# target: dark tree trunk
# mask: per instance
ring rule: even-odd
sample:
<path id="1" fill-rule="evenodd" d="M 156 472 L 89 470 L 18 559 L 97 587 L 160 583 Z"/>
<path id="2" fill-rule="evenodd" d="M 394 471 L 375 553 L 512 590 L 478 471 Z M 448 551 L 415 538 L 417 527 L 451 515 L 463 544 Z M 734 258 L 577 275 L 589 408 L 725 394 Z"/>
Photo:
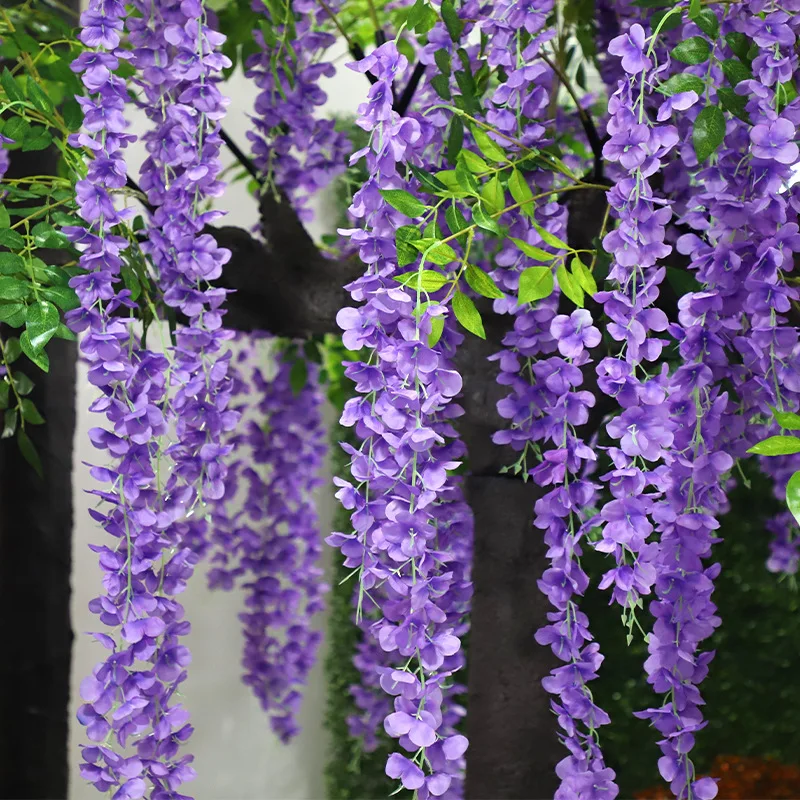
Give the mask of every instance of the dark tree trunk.
<path id="1" fill-rule="evenodd" d="M 37 382 L 31 397 L 47 421 L 45 425 L 28 429 L 44 465 L 44 479 L 39 479 L 21 455 L 13 438 L 0 444 L 0 639 L 4 644 L 4 656 L 0 661 L 0 796 L 4 800 L 64 800 L 67 790 L 67 746 L 72 632 L 70 623 L 72 503 L 71 465 L 75 419 L 75 375 L 76 347 L 72 343 L 54 339 L 48 348 L 52 368 L 46 376 L 29 366 L 26 373 Z"/>

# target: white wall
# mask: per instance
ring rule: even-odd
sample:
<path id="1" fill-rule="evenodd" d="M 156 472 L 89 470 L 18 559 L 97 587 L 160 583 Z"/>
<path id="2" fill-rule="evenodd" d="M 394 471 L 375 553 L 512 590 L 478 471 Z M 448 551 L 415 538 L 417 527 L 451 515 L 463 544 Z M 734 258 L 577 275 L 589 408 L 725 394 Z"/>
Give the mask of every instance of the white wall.
<path id="1" fill-rule="evenodd" d="M 323 771 L 327 742 L 322 726 L 324 710 L 324 682 L 320 664 L 311 675 L 300 717 L 303 731 L 290 746 L 282 745 L 272 732 L 255 699 L 241 683 L 239 662 L 242 643 L 237 615 L 243 604 L 239 593 L 209 592 L 205 587 L 205 572 L 200 568 L 182 599 L 194 629 L 187 641 L 194 659 L 183 687 L 186 707 L 191 711 L 195 732 L 186 749 L 194 754 L 198 779 L 184 788 L 198 800 L 317 800 L 324 797 Z M 83 729 L 75 720 L 79 683 L 106 652 L 84 633 L 100 629 L 95 616 L 89 613 L 87 605 L 100 589 L 100 574 L 95 555 L 86 545 L 102 540 L 103 533 L 87 513 L 91 499 L 84 491 L 93 484 L 84 462 L 97 463 L 99 453 L 89 444 L 88 429 L 101 423 L 86 411 L 95 391 L 88 382 L 83 365 L 78 372 L 77 421 L 74 457 L 74 507 L 72 624 L 76 635 L 73 653 L 70 746 L 71 764 L 69 800 L 97 800 L 97 791 L 83 782 L 78 773 L 79 743 L 83 742 Z M 353 112 L 366 93 L 365 77 L 343 67 L 342 50 L 332 54 L 339 68 L 336 78 L 326 82 L 330 113 Z M 253 106 L 254 89 L 239 72 L 229 82 L 225 90 L 232 100 L 224 127 L 245 152 L 249 148 L 245 134 L 250 125 L 247 115 Z M 232 213 L 228 223 L 248 227 L 257 222 L 257 207 L 242 183 L 231 188 L 218 205 Z M 326 468 L 319 504 L 323 536 L 329 531 L 333 502 L 329 472 Z M 132 175 L 136 175 L 144 153 L 138 144 L 127 151 Z M 316 237 L 330 226 L 319 218 L 310 228 Z M 134 133 L 142 121 L 134 120 Z"/>

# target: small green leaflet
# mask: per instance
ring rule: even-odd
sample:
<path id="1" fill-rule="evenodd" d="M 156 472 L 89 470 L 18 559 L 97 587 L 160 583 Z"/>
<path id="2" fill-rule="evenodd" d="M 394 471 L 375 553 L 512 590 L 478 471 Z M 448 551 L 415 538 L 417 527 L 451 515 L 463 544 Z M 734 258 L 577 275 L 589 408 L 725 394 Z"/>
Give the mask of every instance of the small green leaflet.
<path id="1" fill-rule="evenodd" d="M 0 78 L 0 82 L 10 102 L 17 102 L 25 100 L 24 94 L 19 84 L 11 74 L 8 68 L 4 67 Z"/>
<path id="2" fill-rule="evenodd" d="M 749 124 L 750 122 L 749 115 L 746 110 L 747 97 L 736 94 L 733 89 L 725 87 L 721 87 L 717 89 L 717 96 L 722 106 L 736 117 Z"/>
<path id="3" fill-rule="evenodd" d="M 5 300 L 24 299 L 30 294 L 30 286 L 27 282 L 11 277 L 0 277 L 0 298 Z"/>
<path id="4" fill-rule="evenodd" d="M 522 272 L 519 279 L 518 300 L 519 305 L 532 302 L 548 297 L 552 294 L 554 287 L 554 281 L 551 269 L 543 266 L 535 266 L 527 269 Z"/>
<path id="5" fill-rule="evenodd" d="M 8 228 L 10 225 L 10 217 L 8 212 L 4 205 L 0 205 L 0 228 Z"/>
<path id="6" fill-rule="evenodd" d="M 44 424 L 45 420 L 41 415 L 33 402 L 27 398 L 23 398 L 20 405 L 21 415 L 25 421 L 35 425 L 39 425 Z"/>
<path id="7" fill-rule="evenodd" d="M 575 256 L 571 261 L 570 266 L 572 274 L 581 288 L 588 294 L 592 296 L 598 292 L 597 284 L 592 273 L 587 266 L 583 264 L 579 257 Z"/>
<path id="8" fill-rule="evenodd" d="M 560 288 L 564 295 L 572 301 L 577 306 L 581 308 L 584 306 L 584 291 L 573 276 L 567 270 L 563 263 L 557 267 L 556 274 L 557 281 Z"/>
<path id="9" fill-rule="evenodd" d="M 290 381 L 290 386 L 294 395 L 298 395 L 306 386 L 308 378 L 308 370 L 306 360 L 301 357 L 297 357 L 292 364 L 289 377 Z"/>
<path id="10" fill-rule="evenodd" d="M 17 435 L 18 446 L 23 456 L 35 471 L 40 478 L 44 476 L 40 458 L 36 449 L 29 437 L 23 430 L 20 430 Z"/>
<path id="11" fill-rule="evenodd" d="M 536 246 L 529 244 L 522 240 L 511 237 L 511 241 L 526 255 L 539 261 L 546 262 L 552 262 L 556 257 L 555 255 L 544 250 Z"/>
<path id="12" fill-rule="evenodd" d="M 456 234 L 464 230 L 469 227 L 469 223 L 466 220 L 463 214 L 456 204 L 452 204 L 445 210 L 445 220 L 449 229 L 451 234 Z"/>
<path id="13" fill-rule="evenodd" d="M 25 245 L 25 241 L 21 235 L 16 231 L 9 228 L 4 229 L 0 228 L 0 244 L 13 250 L 19 250 L 23 249 Z"/>
<path id="14" fill-rule="evenodd" d="M 503 210 L 504 207 L 505 197 L 502 185 L 497 175 L 488 180 L 483 186 L 480 193 L 483 201 L 490 213 L 497 213 Z"/>
<path id="15" fill-rule="evenodd" d="M 410 168 L 413 174 L 420 182 L 425 189 L 434 193 L 443 192 L 447 192 L 448 187 L 428 171 L 411 164 Z"/>
<path id="16" fill-rule="evenodd" d="M 800 470 L 791 476 L 787 484 L 786 491 L 786 501 L 789 509 L 796 521 L 800 524 Z"/>
<path id="17" fill-rule="evenodd" d="M 456 178 L 460 187 L 469 195 L 478 196 L 479 190 L 479 185 L 467 165 L 464 158 L 460 157 L 455 170 Z M 461 155 L 463 157 L 465 153 L 469 153 L 471 151 L 462 151 Z"/>
<path id="18" fill-rule="evenodd" d="M 26 330 L 31 347 L 37 352 L 43 349 L 55 334 L 60 322 L 59 311 L 50 301 L 37 301 L 29 305 L 26 314 Z"/>
<path id="19" fill-rule="evenodd" d="M 6 252 L 0 252 L 0 274 L 5 275 L 13 275 L 25 271 L 25 265 L 22 257 L 14 253 Z"/>
<path id="20" fill-rule="evenodd" d="M 773 414 L 775 419 L 781 427 L 786 430 L 800 430 L 800 415 L 792 412 L 778 411 L 774 409 Z"/>
<path id="21" fill-rule="evenodd" d="M 474 222 L 481 228 L 496 234 L 501 234 L 501 229 L 497 222 L 487 214 L 480 203 L 478 203 L 472 207 L 472 217 Z"/>
<path id="22" fill-rule="evenodd" d="M 460 291 L 456 291 L 452 301 L 452 308 L 456 318 L 465 329 L 483 339 L 485 339 L 486 335 L 481 317 L 472 299 Z"/>
<path id="23" fill-rule="evenodd" d="M 667 96 L 671 96 L 678 93 L 690 91 L 693 91 L 701 97 L 705 89 L 705 84 L 703 80 L 697 76 L 683 73 L 679 73 L 669 78 L 667 81 L 657 87 L 659 92 Z"/>
<path id="24" fill-rule="evenodd" d="M 700 112 L 695 121 L 693 129 L 693 146 L 699 162 L 701 163 L 715 153 L 724 140 L 726 128 L 725 116 L 722 110 L 717 106 L 707 105 Z"/>
<path id="25" fill-rule="evenodd" d="M 421 270 L 395 277 L 395 280 L 405 286 L 414 290 L 428 292 L 436 291 L 441 288 L 449 282 L 448 278 L 440 273 L 432 270 Z"/>
<path id="26" fill-rule="evenodd" d="M 454 0 L 442 0 L 441 7 L 441 15 L 451 39 L 454 42 L 458 42 L 464 27 L 464 23 L 458 16 L 455 9 Z"/>
<path id="27" fill-rule="evenodd" d="M 27 80 L 26 87 L 28 97 L 33 106 L 46 115 L 50 115 L 55 110 L 52 102 L 39 85 L 33 80 Z"/>
<path id="28" fill-rule="evenodd" d="M 0 322 L 4 322 L 13 327 L 19 327 L 24 324 L 26 307 L 23 303 L 4 303 L 0 305 Z"/>
<path id="29" fill-rule="evenodd" d="M 504 150 L 496 143 L 482 130 L 476 126 L 472 128 L 472 133 L 479 148 L 483 154 L 487 158 L 495 162 L 503 162 L 507 160 Z"/>
<path id="30" fill-rule="evenodd" d="M 739 32 L 732 32 L 725 35 L 725 40 L 731 50 L 740 60 L 749 64 L 750 60 L 748 54 L 752 43 L 748 37 L 744 34 Z"/>
<path id="31" fill-rule="evenodd" d="M 776 435 L 769 438 L 749 448 L 747 452 L 759 455 L 770 456 L 786 455 L 800 453 L 800 438 L 792 436 Z"/>
<path id="32" fill-rule="evenodd" d="M 44 350 L 36 350 L 32 347 L 27 330 L 23 331 L 19 340 L 22 351 L 33 363 L 45 372 L 49 372 L 49 358 Z"/>
<path id="33" fill-rule="evenodd" d="M 677 60 L 690 65 L 695 65 L 703 63 L 709 58 L 711 51 L 710 45 L 706 39 L 696 35 L 681 42 L 672 49 L 671 54 Z"/>
<path id="34" fill-rule="evenodd" d="M 705 8 L 692 15 L 690 11 L 690 17 L 695 24 L 712 40 L 717 38 L 719 31 L 719 22 L 715 13 L 711 9 Z"/>
<path id="35" fill-rule="evenodd" d="M 482 174 L 490 171 L 490 168 L 487 162 L 480 156 L 469 150 L 461 149 L 460 158 L 465 164 L 471 173 L 476 174 Z"/>
<path id="36" fill-rule="evenodd" d="M 418 228 L 414 226 L 401 226 L 395 232 L 395 237 L 398 266 L 403 267 L 415 262 L 419 256 L 418 252 L 412 243 L 420 239 L 420 232 Z"/>
<path id="37" fill-rule="evenodd" d="M 458 156 L 462 148 L 463 143 L 464 131 L 463 123 L 460 117 L 454 116 L 450 124 L 447 141 L 447 159 L 451 164 L 455 164 Z"/>
<path id="38" fill-rule="evenodd" d="M 439 266 L 443 266 L 459 260 L 457 253 L 448 244 L 433 238 L 424 238 L 413 242 L 414 246 L 423 253 L 424 259 Z"/>
<path id="39" fill-rule="evenodd" d="M 532 191 L 522 175 L 518 170 L 514 169 L 508 181 L 508 187 L 511 194 L 516 203 L 520 205 L 520 210 L 528 216 L 533 216 L 534 210 L 532 201 L 533 197 Z"/>
<path id="40" fill-rule="evenodd" d="M 426 210 L 426 205 L 407 191 L 399 189 L 380 189 L 380 193 L 385 200 L 394 208 L 409 217 L 417 217 L 422 215 Z"/>
<path id="41" fill-rule="evenodd" d="M 430 318 L 431 327 L 431 331 L 428 337 L 428 346 L 433 347 L 441 338 L 444 328 L 444 316 L 436 316 Z"/>
<path id="42" fill-rule="evenodd" d="M 545 229 L 538 223 L 534 220 L 531 220 L 531 224 L 539 234 L 544 242 L 549 245 L 556 248 L 569 250 L 570 249 L 568 244 L 550 232 Z"/>
<path id="43" fill-rule="evenodd" d="M 725 59 L 720 65 L 726 78 L 732 87 L 745 80 L 749 80 L 753 77 L 750 69 L 737 59 Z"/>
<path id="44" fill-rule="evenodd" d="M 465 277 L 469 286 L 478 294 L 491 299 L 501 299 L 504 295 L 495 282 L 487 273 L 474 265 L 468 264 Z"/>

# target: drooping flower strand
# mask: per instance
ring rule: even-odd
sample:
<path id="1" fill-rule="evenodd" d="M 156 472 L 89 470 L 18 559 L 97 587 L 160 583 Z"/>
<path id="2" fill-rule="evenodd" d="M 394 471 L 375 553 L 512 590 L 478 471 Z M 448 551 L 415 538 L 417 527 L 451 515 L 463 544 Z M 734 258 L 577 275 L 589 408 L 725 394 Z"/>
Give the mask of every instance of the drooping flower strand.
<path id="1" fill-rule="evenodd" d="M 123 313 L 134 306 L 128 289 L 118 289 L 127 240 L 111 231 L 130 215 L 115 208 L 113 192 L 125 185 L 127 171 L 122 151 L 134 138 L 127 134 L 124 110 L 127 94 L 125 82 L 114 75 L 125 11 L 121 4 L 97 0 L 83 13 L 81 39 L 87 48 L 72 64 L 81 76 L 89 96 L 79 99 L 84 112 L 84 132 L 70 137 L 71 144 L 88 148 L 94 155 L 77 187 L 78 210 L 88 227 L 68 227 L 64 230 L 81 252 L 80 263 L 87 273 L 71 280 L 82 305 L 67 316 L 71 329 L 83 334 L 80 348 L 89 365 L 89 381 L 103 393 L 90 410 L 105 414 L 110 429 L 94 428 L 89 432 L 94 446 L 108 453 L 110 464 L 90 470 L 95 479 L 110 486 L 92 491 L 109 506 L 89 512 L 111 538 L 108 544 L 91 546 L 99 555 L 105 593 L 89 604 L 109 631 L 93 635 L 110 653 L 81 684 L 82 705 L 77 714 L 92 744 L 82 748 L 81 774 L 101 792 L 113 791 L 118 798 L 141 798 L 150 782 L 152 798 L 171 798 L 182 783 L 194 777 L 189 755 L 179 756 L 180 745 L 192 734 L 187 712 L 173 699 L 190 655 L 177 638 L 189 631 L 177 599 L 192 571 L 196 556 L 183 545 L 181 531 L 175 523 L 185 515 L 183 494 L 164 495 L 156 465 L 160 459 L 158 439 L 166 434 L 167 358 L 144 348 Z"/>
<path id="2" fill-rule="evenodd" d="M 264 362 L 277 356 L 260 337 L 248 337 L 238 358 L 234 403 L 245 417 L 230 442 L 236 455 L 228 476 L 225 496 L 213 512 L 211 588 L 244 588 L 246 609 L 239 615 L 244 632 L 243 679 L 268 714 L 273 731 L 286 743 L 300 731 L 296 716 L 302 700 L 302 689 L 316 660 L 322 634 L 313 628 L 314 618 L 322 609 L 326 588 L 320 563 L 322 543 L 314 497 L 325 452 L 325 438 L 321 415 L 322 399 L 316 366 L 310 363 L 306 383 L 297 393 L 292 389 L 292 362 L 278 354 L 275 375 L 269 376 Z"/>
<path id="3" fill-rule="evenodd" d="M 261 91 L 256 100 L 253 117 L 255 129 L 247 134 L 253 144 L 254 163 L 263 175 L 267 191 L 284 190 L 302 220 L 308 220 L 312 212 L 306 206 L 308 199 L 324 188 L 345 169 L 348 139 L 344 131 L 337 131 L 334 120 L 317 117 L 316 110 L 325 104 L 327 96 L 320 86 L 320 79 L 331 77 L 336 72 L 332 63 L 323 60 L 325 53 L 336 43 L 336 37 L 319 29 L 319 21 L 337 9 L 338 1 L 327 4 L 329 12 L 314 0 L 295 0 L 287 5 L 288 18 L 273 19 L 268 5 L 256 0 L 252 7 L 265 17 L 266 24 L 254 33 L 261 50 L 248 58 L 245 73 Z"/>
<path id="4" fill-rule="evenodd" d="M 449 506 L 461 502 L 459 484 L 447 475 L 464 452 L 449 421 L 462 412 L 452 399 L 461 391 L 461 379 L 448 362 L 457 334 L 446 329 L 438 345 L 428 346 L 432 318 L 445 312 L 443 305 L 431 304 L 416 316 L 412 293 L 391 280 L 397 272 L 393 240 L 399 217 L 375 190 L 398 184 L 395 160 L 411 158 L 416 143 L 422 145 L 419 121 L 411 119 L 399 120 L 391 107 L 391 82 L 408 65 L 393 43 L 384 44 L 358 64 L 358 70 L 370 70 L 377 80 L 359 111 L 359 125 L 371 131 L 374 149 L 367 152 L 371 178 L 354 199 L 354 215 L 365 220 L 367 228 L 353 233 L 369 271 L 349 287 L 352 297 L 363 306 L 343 309 L 338 318 L 348 350 L 368 349 L 369 360 L 348 365 L 347 372 L 362 397 L 347 402 L 341 423 L 353 427 L 362 444 L 359 448 L 348 447 L 354 484 L 344 484 L 338 495 L 346 507 L 353 509 L 354 534 L 334 534 L 329 541 L 343 549 L 347 565 L 356 568 L 364 594 L 378 587 L 384 595 L 377 600 L 381 614 L 372 625 L 372 634 L 396 663 L 381 684 L 393 696 L 395 711 L 386 718 L 385 728 L 412 757 L 393 753 L 387 764 L 387 774 L 424 797 L 458 791 L 466 740 L 443 726 L 443 688 L 463 662 L 457 634 L 469 595 L 468 571 L 453 558 L 457 550 L 445 524 Z"/>

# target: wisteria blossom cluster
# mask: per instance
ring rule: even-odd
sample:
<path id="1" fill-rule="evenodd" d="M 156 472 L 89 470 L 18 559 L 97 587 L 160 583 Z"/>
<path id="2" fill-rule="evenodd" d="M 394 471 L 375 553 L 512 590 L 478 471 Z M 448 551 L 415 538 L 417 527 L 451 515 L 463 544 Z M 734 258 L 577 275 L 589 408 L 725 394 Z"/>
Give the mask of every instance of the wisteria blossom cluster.
<path id="1" fill-rule="evenodd" d="M 242 414 L 242 424 L 228 442 L 236 456 L 230 462 L 223 499 L 216 506 L 211 521 L 209 586 L 229 590 L 238 585 L 245 591 L 245 608 L 240 617 L 244 631 L 243 678 L 269 716 L 273 731 L 286 742 L 299 732 L 297 717 L 302 691 L 320 645 L 321 633 L 313 628 L 314 617 L 322 608 L 326 588 L 320 563 L 322 546 L 314 494 L 321 481 L 319 475 L 325 452 L 325 437 L 321 419 L 322 398 L 317 371 L 312 369 L 302 390 L 294 392 L 291 383 L 291 362 L 278 356 L 277 372 L 271 377 L 265 367 L 274 353 L 264 347 L 270 343 L 256 336 L 240 342 L 235 370 L 232 405 Z"/>
<path id="2" fill-rule="evenodd" d="M 468 399 L 492 393 L 465 384 L 463 362 L 475 336 L 492 340 L 484 378 L 500 384 L 494 444 L 510 461 L 504 475 L 531 485 L 530 534 L 545 541 L 547 562 L 534 580 L 550 605 L 534 639 L 554 653 L 558 664 L 543 681 L 564 753 L 556 768 L 558 800 L 609 800 L 619 795 L 618 777 L 603 756 L 603 730 L 612 720 L 591 694 L 604 660 L 581 599 L 594 582 L 621 611 L 623 638 L 646 637 L 653 705 L 636 713 L 659 732 L 658 768 L 677 800 L 713 800 L 717 782 L 696 772 L 690 753 L 705 724 L 701 685 L 713 663 L 707 642 L 721 622 L 712 594 L 720 568 L 714 559 L 739 461 L 754 453 L 789 510 L 767 522 L 771 572 L 795 574 L 800 556 L 798 440 L 783 433 L 800 428 L 800 348 L 795 254 L 800 251 L 798 50 L 800 0 L 660 4 L 601 0 L 590 15 L 552 0 L 425 0 L 364 6 L 376 29 L 367 43 L 351 19 L 354 0 L 254 2 L 247 14 L 257 48 L 244 67 L 258 90 L 249 135 L 262 212 L 286 202 L 307 222 L 313 197 L 343 173 L 360 174 L 337 251 L 354 255 L 323 263 L 337 276 L 359 259 L 364 273 L 345 287 L 351 300 L 327 321 L 355 355 L 343 365 L 349 393 L 339 423 L 350 431 L 348 475 L 336 477 L 337 497 L 350 514 L 350 529 L 321 534 L 314 503 L 324 451 L 321 366 L 310 361 L 295 372 L 310 325 L 237 337 L 223 327 L 227 289 L 217 286 L 232 255 L 213 236 L 219 222 L 221 123 L 227 104 L 220 85 L 225 37 L 202 0 L 91 0 L 81 19 L 81 51 L 71 66 L 83 83 L 83 127 L 68 140 L 86 159 L 75 194 L 82 224 L 63 228 L 80 254 L 80 272 L 70 281 L 81 305 L 67 314 L 99 396 L 91 408 L 105 419 L 90 435 L 106 462 L 92 468 L 104 541 L 96 545 L 104 591 L 90 606 L 108 630 L 93 635 L 109 653 L 82 685 L 83 777 L 114 798 L 171 800 L 194 774 L 183 746 L 192 731 L 178 693 L 190 661 L 185 613 L 178 599 L 200 558 L 209 557 L 211 587 L 243 589 L 244 677 L 282 741 L 294 737 L 303 688 L 321 641 L 313 622 L 326 590 L 319 562 L 324 537 L 350 573 L 359 683 L 351 687 L 350 734 L 372 750 L 385 734 L 392 743 L 385 774 L 419 799 L 463 797 L 468 749 L 463 724 L 474 539 L 494 532 L 476 530 L 465 487 L 471 457 L 460 437 Z M 340 44 L 354 57 L 346 66 L 366 79 L 355 121 L 368 143 L 348 158 L 349 138 L 322 110 Z M 126 163 L 130 110 L 146 117 L 146 160 L 135 177 Z M 290 257 L 265 240 L 267 282 Z M 606 560 L 601 574 L 591 575 L 583 560 L 591 548 Z M 0 134 L 0 175 L 14 140 Z M 126 198 L 147 200 L 141 223 Z"/>

